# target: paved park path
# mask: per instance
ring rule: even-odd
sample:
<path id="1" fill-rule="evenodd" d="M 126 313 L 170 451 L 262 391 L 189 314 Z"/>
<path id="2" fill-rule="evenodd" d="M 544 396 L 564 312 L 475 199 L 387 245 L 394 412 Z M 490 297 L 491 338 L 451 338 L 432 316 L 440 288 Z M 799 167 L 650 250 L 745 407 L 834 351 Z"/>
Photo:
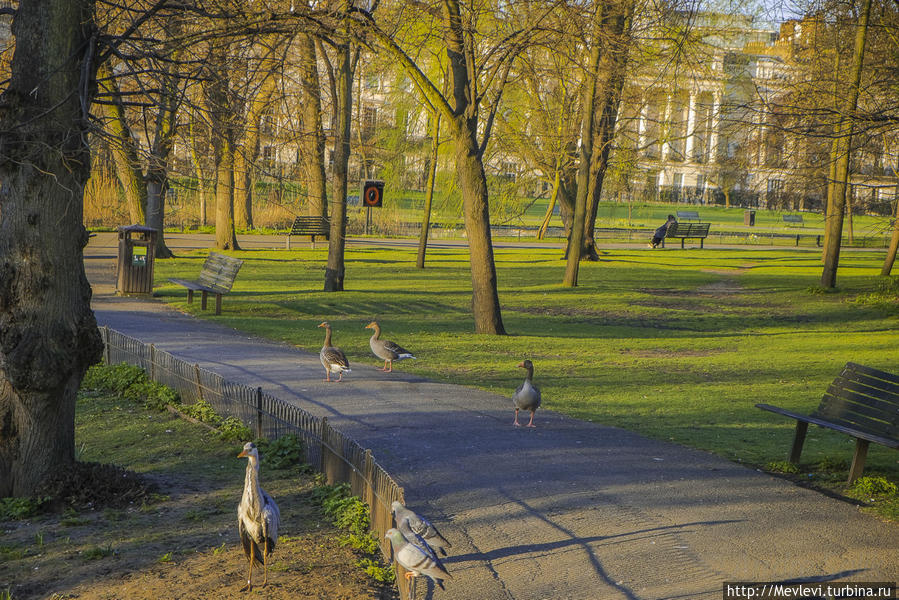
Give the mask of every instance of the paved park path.
<path id="1" fill-rule="evenodd" d="M 899 576 L 899 527 L 861 513 L 857 507 L 702 452 L 648 439 L 624 430 L 581 421 L 545 410 L 537 413 L 537 429 L 513 428 L 510 398 L 449 384 L 437 383 L 400 372 L 380 374 L 375 357 L 366 365 L 357 363 L 341 384 L 326 384 L 317 355 L 241 333 L 208 320 L 196 320 L 157 301 L 115 297 L 113 275 L 116 250 L 114 234 L 99 234 L 87 247 L 85 265 L 94 289 L 93 305 L 98 322 L 239 382 L 257 387 L 322 417 L 367 447 L 405 490 L 408 506 L 432 518 L 454 545 L 446 564 L 453 576 L 445 591 L 419 588 L 418 598 L 482 600 L 722 598 L 722 582 L 803 579 L 811 581 L 895 581 Z M 209 247 L 209 240 L 171 237 L 170 245 Z M 308 334 L 317 341 L 323 334 L 317 328 Z"/>

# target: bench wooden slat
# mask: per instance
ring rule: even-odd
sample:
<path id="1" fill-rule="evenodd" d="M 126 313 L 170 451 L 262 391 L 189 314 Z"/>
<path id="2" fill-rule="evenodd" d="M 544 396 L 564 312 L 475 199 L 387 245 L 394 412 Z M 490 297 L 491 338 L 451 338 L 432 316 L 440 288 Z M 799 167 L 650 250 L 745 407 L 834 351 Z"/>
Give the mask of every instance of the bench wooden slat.
<path id="1" fill-rule="evenodd" d="M 710 223 L 686 223 L 676 222 L 669 225 L 666 234 L 666 238 L 676 238 L 681 239 L 682 249 L 686 239 L 700 239 L 700 244 L 702 249 L 704 240 L 709 234 Z"/>
<path id="2" fill-rule="evenodd" d="M 210 253 L 203 266 L 197 280 L 189 280 L 170 278 L 169 281 L 188 289 L 188 303 L 192 303 L 194 291 L 201 291 L 201 309 L 205 310 L 207 303 L 207 294 L 211 293 L 216 296 L 216 316 L 221 313 L 222 296 L 231 290 L 235 279 L 243 261 L 239 259 L 215 253 Z"/>
<path id="3" fill-rule="evenodd" d="M 301 216 L 296 217 L 290 230 L 287 235 L 286 246 L 290 250 L 290 240 L 291 236 L 309 236 L 313 247 L 315 247 L 315 239 L 317 235 L 326 239 L 330 239 L 330 220 L 328 217 L 316 216 Z"/>
<path id="4" fill-rule="evenodd" d="M 853 410 L 855 406 L 865 407 L 862 413 L 890 424 L 893 422 L 899 409 L 899 403 L 892 402 L 876 394 L 872 389 L 850 382 L 840 382 L 840 385 L 831 384 L 826 393 L 827 398 L 823 398 L 819 410 L 827 405 L 832 406 L 838 405 L 846 410 Z"/>
<path id="5" fill-rule="evenodd" d="M 810 415 L 804 415 L 765 404 L 755 404 L 759 408 L 795 419 L 797 423 L 795 436 L 789 457 L 790 462 L 798 462 L 808 424 L 813 424 L 840 432 L 856 438 L 856 448 L 849 474 L 849 482 L 860 476 L 863 470 L 869 441 L 899 450 L 899 376 L 849 361 L 828 387 L 817 409 Z"/>
<path id="6" fill-rule="evenodd" d="M 677 219 L 694 220 L 699 221 L 700 217 L 698 211 L 676 211 Z"/>
<path id="7" fill-rule="evenodd" d="M 871 384 L 876 387 L 883 385 L 885 389 L 889 389 L 894 391 L 899 397 L 899 375 L 897 375 L 860 364 L 850 362 L 844 367 L 844 371 L 849 370 L 855 373 L 861 374 L 882 382 L 881 384 Z M 894 384 L 892 387 L 885 384 Z"/>

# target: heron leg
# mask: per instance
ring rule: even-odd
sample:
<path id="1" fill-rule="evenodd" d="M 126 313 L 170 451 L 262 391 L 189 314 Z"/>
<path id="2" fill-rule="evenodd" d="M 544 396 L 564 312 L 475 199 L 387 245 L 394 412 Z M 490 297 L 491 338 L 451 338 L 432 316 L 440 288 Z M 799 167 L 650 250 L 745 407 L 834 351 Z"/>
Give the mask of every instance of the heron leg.
<path id="1" fill-rule="evenodd" d="M 268 548 L 269 544 L 267 538 L 263 545 L 264 553 L 263 557 L 264 559 L 263 563 L 264 569 L 264 578 L 262 586 L 264 588 L 267 584 L 267 566 Z"/>
<path id="2" fill-rule="evenodd" d="M 252 586 L 251 579 L 252 581 L 253 559 L 253 554 L 251 551 L 249 559 L 249 571 L 248 575 L 247 584 L 239 591 L 246 591 L 248 592 L 252 590 Z"/>

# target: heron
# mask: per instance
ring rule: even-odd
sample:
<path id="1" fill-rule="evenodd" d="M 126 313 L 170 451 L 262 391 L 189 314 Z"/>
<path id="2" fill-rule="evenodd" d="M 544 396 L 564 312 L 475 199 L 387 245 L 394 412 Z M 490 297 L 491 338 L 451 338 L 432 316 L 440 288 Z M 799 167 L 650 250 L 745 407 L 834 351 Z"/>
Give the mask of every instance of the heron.
<path id="1" fill-rule="evenodd" d="M 259 484 L 259 457 L 258 450 L 254 443 L 247 441 L 238 457 L 248 459 L 243 494 L 238 507 L 238 528 L 243 549 L 249 563 L 249 571 L 246 586 L 240 591 L 252 591 L 252 575 L 254 563 L 261 564 L 265 573 L 262 588 L 267 584 L 267 564 L 270 554 L 275 550 L 280 522 L 280 512 L 278 506 L 269 494 L 263 490 Z"/>

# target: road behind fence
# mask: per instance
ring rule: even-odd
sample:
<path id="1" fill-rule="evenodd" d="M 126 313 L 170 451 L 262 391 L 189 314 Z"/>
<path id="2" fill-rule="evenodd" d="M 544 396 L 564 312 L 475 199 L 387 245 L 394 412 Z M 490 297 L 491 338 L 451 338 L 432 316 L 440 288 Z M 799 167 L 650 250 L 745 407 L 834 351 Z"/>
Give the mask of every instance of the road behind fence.
<path id="1" fill-rule="evenodd" d="M 208 402 L 220 416 L 237 418 L 255 432 L 256 437 L 272 440 L 289 433 L 298 435 L 304 442 L 306 460 L 314 468 L 325 475 L 328 484 L 349 482 L 352 494 L 361 498 L 370 508 L 371 529 L 375 534 L 385 560 L 391 561 L 392 553 L 390 543 L 383 535 L 393 526 L 392 501 L 405 502 L 403 489 L 374 459 L 370 450 L 362 448 L 357 442 L 329 425 L 327 418 L 320 418 L 256 388 L 230 382 L 213 372 L 177 358 L 169 353 L 157 350 L 153 344 L 147 344 L 104 326 L 100 330 L 105 344 L 104 357 L 107 364 L 127 363 L 142 368 L 153 381 L 166 385 L 179 393 L 182 403 L 191 404 L 201 400 Z M 403 575 L 405 571 L 397 565 L 397 583 L 402 600 L 412 598 L 410 585 Z"/>

